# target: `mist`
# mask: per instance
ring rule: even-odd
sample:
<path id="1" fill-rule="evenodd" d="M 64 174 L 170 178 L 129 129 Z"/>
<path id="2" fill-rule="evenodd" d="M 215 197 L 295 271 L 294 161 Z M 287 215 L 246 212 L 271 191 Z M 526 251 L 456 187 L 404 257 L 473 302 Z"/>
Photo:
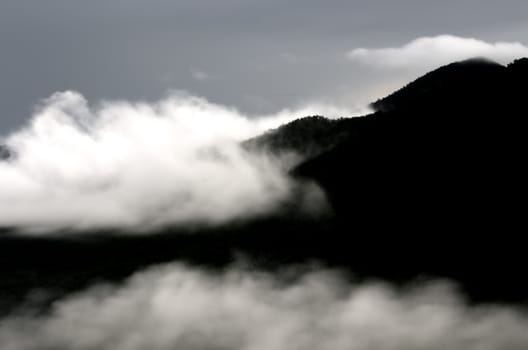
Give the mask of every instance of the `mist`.
<path id="1" fill-rule="evenodd" d="M 211 103 L 205 99 L 180 92 L 173 92 L 157 102 L 103 101 L 91 106 L 80 93 L 67 91 L 54 94 L 40 103 L 28 123 L 2 139 L 12 154 L 11 158 L 0 163 L 0 226 L 14 228 L 26 233 L 42 233 L 63 229 L 78 231 L 108 228 L 139 232 L 168 225 L 197 226 L 216 225 L 266 214 L 277 209 L 294 191 L 318 191 L 316 187 L 297 183 L 287 174 L 291 166 L 287 159 L 278 159 L 264 153 L 251 153 L 240 147 L 240 142 L 291 120 L 311 114 L 324 114 L 330 116 L 351 116 L 350 111 L 315 104 L 266 116 L 250 116 L 242 114 L 234 108 Z M 321 194 L 314 193 L 323 201 Z"/>
<path id="2" fill-rule="evenodd" d="M 520 42 L 488 42 L 472 38 L 461 37 L 452 35 L 438 35 L 431 37 L 418 37 L 399 47 L 389 47 L 372 49 L 366 48 L 357 48 L 348 52 L 347 57 L 352 61 L 379 68 L 422 71 L 455 62 L 479 57 L 489 59 L 504 64 L 508 64 L 516 58 L 528 55 L 528 47 Z"/>
<path id="3" fill-rule="evenodd" d="M 145 349 L 315 349 L 392 349 L 396 350 L 429 349 L 523 349 L 528 341 L 528 319 L 524 310 L 506 306 L 492 305 L 470 306 L 453 283 L 446 281 L 432 281 L 401 287 L 375 281 L 358 284 L 334 270 L 302 267 L 273 274 L 255 271 L 249 268 L 233 267 L 222 273 L 211 273 L 179 264 L 169 264 L 138 272 L 121 286 L 99 285 L 55 302 L 48 313 L 36 314 L 26 307 L 0 321 L 0 347 L 7 350 L 54 349 L 109 349 L 122 350 Z"/>

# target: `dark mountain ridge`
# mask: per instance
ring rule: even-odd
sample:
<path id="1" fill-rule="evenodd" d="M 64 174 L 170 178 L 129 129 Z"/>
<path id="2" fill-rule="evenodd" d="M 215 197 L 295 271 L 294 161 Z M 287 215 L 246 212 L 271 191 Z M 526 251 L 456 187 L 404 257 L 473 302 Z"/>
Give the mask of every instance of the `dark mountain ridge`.
<path id="1" fill-rule="evenodd" d="M 0 266 L 3 277 L 0 290 L 7 309 L 32 288 L 53 288 L 64 291 L 76 290 L 96 280 L 116 280 L 127 276 L 138 268 L 175 259 L 212 268 L 219 268 L 231 264 L 239 253 L 248 257 L 259 267 L 278 268 L 286 264 L 314 261 L 348 270 L 358 278 L 381 278 L 396 282 L 405 282 L 424 277 L 447 277 L 459 282 L 473 300 L 523 302 L 528 301 L 528 283 L 523 279 L 526 261 L 524 238 L 526 227 L 527 172 L 524 165 L 526 157 L 526 83 L 528 76 L 528 59 L 520 59 L 507 66 L 481 60 L 464 61 L 439 68 L 374 104 L 375 113 L 364 117 L 334 120 L 317 117 L 303 118 L 245 143 L 247 150 L 277 153 L 294 151 L 305 155 L 307 159 L 292 170 L 293 177 L 318 183 L 326 193 L 334 214 L 330 216 L 307 218 L 295 211 L 296 201 L 285 204 L 281 211 L 269 217 L 197 233 L 173 229 L 142 237 L 125 237 L 102 231 L 77 239 L 48 238 L 44 239 L 21 238 L 5 232 L 0 238 Z"/>
<path id="2" fill-rule="evenodd" d="M 460 108 L 466 107 L 471 108 L 472 98 L 481 98 L 485 96 L 495 96 L 499 90 L 490 87 L 490 84 L 507 84 L 507 67 L 494 62 L 483 59 L 471 59 L 465 61 L 457 62 L 441 67 L 428 73 L 389 95 L 374 102 L 370 105 L 375 111 L 384 112 L 399 109 L 424 107 L 430 109 L 456 105 Z"/>
<path id="3" fill-rule="evenodd" d="M 525 263 L 526 203 L 528 174 L 523 163 L 526 156 L 526 112 L 524 99 L 528 60 L 522 59 L 506 67 L 483 61 L 467 61 L 442 67 L 372 105 L 378 112 L 360 119 L 353 125 L 355 137 L 349 138 L 332 149 L 300 165 L 294 172 L 300 176 L 315 180 L 326 192 L 337 214 L 336 230 L 344 236 L 355 237 L 350 243 L 374 250 L 396 271 L 410 271 L 447 276 L 461 281 L 473 292 L 506 295 L 510 293 L 522 299 L 528 295 L 528 286 L 518 278 Z M 363 260 L 373 264 L 366 269 L 372 269 L 376 261 L 367 257 Z"/>
<path id="4" fill-rule="evenodd" d="M 332 149 L 301 165 L 295 172 L 319 182 L 328 192 L 337 211 L 358 210 L 365 215 L 381 213 L 375 208 L 390 207 L 381 214 L 401 217 L 406 211 L 400 209 L 412 202 L 407 212 L 429 216 L 445 215 L 448 211 L 455 215 L 458 211 L 461 216 L 479 218 L 485 222 L 495 216 L 497 226 L 518 209 L 520 196 L 525 190 L 525 171 L 521 160 L 525 158 L 526 122 L 525 104 L 519 94 L 527 77 L 509 73 L 511 69 L 520 72 L 528 65 L 527 61 L 518 61 L 506 68 L 491 62 L 473 60 L 449 65 L 428 74 L 400 90 L 372 104 L 377 112 L 370 116 L 356 119 L 348 138 Z M 436 220 L 445 224 L 452 218 L 448 215 Z M 518 217 L 517 224 L 525 221 Z"/>

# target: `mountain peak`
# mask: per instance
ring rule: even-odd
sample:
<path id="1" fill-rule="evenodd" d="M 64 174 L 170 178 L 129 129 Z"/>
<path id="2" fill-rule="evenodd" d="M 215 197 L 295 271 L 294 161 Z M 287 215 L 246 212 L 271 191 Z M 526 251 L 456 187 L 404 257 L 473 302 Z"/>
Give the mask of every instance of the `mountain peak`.
<path id="1" fill-rule="evenodd" d="M 524 58 L 516 59 L 516 60 L 509 64 L 508 63 L 507 69 L 511 72 L 517 74 L 524 74 L 528 73 L 528 58 Z"/>
<path id="2" fill-rule="evenodd" d="M 424 105 L 431 106 L 439 105 L 443 101 L 450 101 L 456 103 L 463 97 L 466 101 L 475 98 L 481 98 L 485 93 L 484 89 L 491 83 L 501 84 L 506 67 L 490 60 L 482 58 L 473 58 L 466 60 L 457 62 L 446 65 L 426 74 L 386 97 L 378 100 L 370 105 L 376 111 L 388 111 L 401 108 L 406 108 L 419 107 Z"/>

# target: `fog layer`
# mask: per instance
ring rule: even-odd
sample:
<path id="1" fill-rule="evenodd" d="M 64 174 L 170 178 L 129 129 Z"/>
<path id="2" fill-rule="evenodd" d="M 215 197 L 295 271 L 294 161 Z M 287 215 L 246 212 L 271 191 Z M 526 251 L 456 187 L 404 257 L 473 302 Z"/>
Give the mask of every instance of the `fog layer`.
<path id="1" fill-rule="evenodd" d="M 321 106 L 312 106 L 293 111 L 284 111 L 272 116 L 251 117 L 243 115 L 233 108 L 210 103 L 205 99 L 181 93 L 173 93 L 158 102 L 150 103 L 134 103 L 123 101 L 107 101 L 91 107 L 79 92 L 61 92 L 41 102 L 28 124 L 3 139 L 13 155 L 8 161 L 0 162 L 0 226 L 20 228 L 27 232 L 39 232 L 61 229 L 133 228 L 138 230 L 167 225 L 214 225 L 267 213 L 286 200 L 296 185 L 287 174 L 288 164 L 265 155 L 250 154 L 240 147 L 241 141 L 295 118 L 316 113 L 339 116 L 347 115 L 347 111 Z"/>
<path id="2" fill-rule="evenodd" d="M 98 286 L 56 302 L 49 314 L 38 316 L 26 312 L 12 315 L 0 322 L 0 347 L 5 350 L 66 349 L 132 350 L 137 349 L 233 349 L 353 349 L 357 350 L 378 349 L 408 350 L 417 349 L 466 349 L 524 349 L 528 341 L 528 319 L 525 313 L 512 307 L 486 306 L 468 306 L 452 285 L 447 282 L 438 281 L 403 289 L 380 283 L 353 284 L 334 271 L 318 270 L 272 275 L 234 268 L 223 274 L 211 274 L 175 263 L 138 273 L 120 287 Z"/>

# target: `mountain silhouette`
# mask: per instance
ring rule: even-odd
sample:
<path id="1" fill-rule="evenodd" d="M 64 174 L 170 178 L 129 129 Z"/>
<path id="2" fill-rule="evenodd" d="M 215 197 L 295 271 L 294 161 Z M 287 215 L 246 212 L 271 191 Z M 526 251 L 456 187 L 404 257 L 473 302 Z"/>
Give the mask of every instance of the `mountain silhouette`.
<path id="1" fill-rule="evenodd" d="M 311 116 L 295 120 L 247 141 L 243 143 L 244 148 L 252 152 L 267 152 L 279 156 L 293 152 L 301 156 L 303 160 L 310 159 L 332 148 L 349 137 L 349 129 L 340 127 L 349 120 L 344 118 L 333 120 L 328 119 L 322 116 Z"/>
<path id="2" fill-rule="evenodd" d="M 528 74 L 528 59 L 520 59 L 507 66 L 480 59 L 474 59 L 447 65 L 427 74 L 388 96 L 373 103 L 374 113 L 364 117 L 328 121 L 329 125 L 305 118 L 276 130 L 271 141 L 283 139 L 283 143 L 270 142 L 277 150 L 303 148 L 295 140 L 303 138 L 303 133 L 295 135 L 300 123 L 314 127 L 324 126 L 324 131 L 339 130 L 334 139 L 330 134 L 316 140 L 324 146 L 292 171 L 295 176 L 314 181 L 324 189 L 335 215 L 323 234 L 318 231 L 310 249 L 319 251 L 324 261 L 338 261 L 368 275 L 382 276 L 394 280 L 408 276 L 431 275 L 446 276 L 463 282 L 473 295 L 499 295 L 522 299 L 528 291 L 528 286 L 517 279 L 525 262 L 524 234 L 527 230 L 526 218 L 527 174 L 523 161 L 526 155 L 526 133 L 524 92 Z M 284 238 L 282 243 L 297 250 L 302 245 Z M 305 228 L 303 238 L 306 246 L 307 237 L 317 230 Z"/>
<path id="3" fill-rule="evenodd" d="M 76 239 L 18 237 L 7 229 L 0 236 L 0 314 L 22 300 L 25 293 L 34 288 L 55 288 L 59 294 L 83 288 L 94 281 L 118 280 L 145 266 L 176 259 L 211 268 L 221 268 L 232 263 L 241 254 L 262 267 L 279 268 L 286 264 L 314 261 L 348 270 L 358 278 L 381 278 L 396 282 L 405 282 L 428 277 L 446 277 L 459 282 L 473 300 L 484 300 L 525 302 L 528 289 L 524 276 L 526 263 L 524 238 L 526 227 L 527 172 L 525 168 L 526 150 L 526 82 L 528 78 L 528 59 L 524 58 L 505 66 L 481 59 L 470 60 L 447 65 L 427 74 L 388 96 L 372 103 L 373 113 L 364 117 L 330 120 L 320 116 L 302 118 L 244 143 L 249 152 L 266 152 L 277 156 L 294 151 L 304 156 L 304 160 L 296 163 L 290 174 L 298 179 L 317 183 L 325 191 L 331 214 L 308 218 L 296 210 L 297 202 L 293 199 L 272 215 L 248 222 L 241 222 L 200 232 L 171 228 L 146 236 L 124 236 L 102 231 Z M 0 158 L 7 158 L 10 152 L 0 146 Z"/>
<path id="4" fill-rule="evenodd" d="M 526 220 L 527 172 L 523 163 L 526 153 L 526 132 L 524 95 L 528 61 L 524 58 L 506 67 L 482 60 L 472 60 L 451 64 L 428 74 L 372 105 L 376 112 L 369 116 L 352 120 L 348 124 L 350 136 L 335 147 L 300 165 L 295 171 L 297 175 L 314 180 L 325 190 L 337 215 L 336 230 L 351 244 L 358 244 L 371 253 L 365 253 L 373 271 L 380 260 L 368 259 L 368 254 L 375 252 L 383 257 L 380 270 L 384 269 L 388 260 L 395 271 L 426 271 L 457 278 L 477 289 L 492 291 L 517 290 L 521 296 L 528 291 L 526 285 L 516 285 L 521 266 L 525 264 L 524 234 L 527 230 Z"/>
<path id="5" fill-rule="evenodd" d="M 401 89 L 371 104 L 372 108 L 377 111 L 385 111 L 424 108 L 428 109 L 448 107 L 455 105 L 459 108 L 473 108 L 474 99 L 493 96 L 497 99 L 497 94 L 501 94 L 501 90 L 495 89 L 492 85 L 499 86 L 507 82 L 506 67 L 494 62 L 483 59 L 472 59 L 464 61 L 457 62 L 441 67 L 417 79 Z"/>
<path id="6" fill-rule="evenodd" d="M 346 217 L 359 213 L 358 220 L 374 218 L 381 214 L 402 223 L 406 229 L 423 225 L 430 229 L 455 229 L 468 225 L 474 229 L 478 226 L 503 228 L 507 225 L 521 224 L 523 220 L 518 214 L 525 189 L 525 171 L 522 163 L 525 153 L 525 137 L 524 104 L 518 93 L 528 75 L 510 74 L 511 70 L 526 72 L 527 60 L 519 61 L 507 67 L 481 60 L 471 60 L 448 65 L 428 74 L 390 95 L 372 104 L 376 112 L 370 116 L 353 119 L 340 127 L 347 128 L 349 137 L 330 150 L 300 165 L 295 172 L 299 175 L 314 179 L 327 191 L 337 212 L 348 212 Z"/>

